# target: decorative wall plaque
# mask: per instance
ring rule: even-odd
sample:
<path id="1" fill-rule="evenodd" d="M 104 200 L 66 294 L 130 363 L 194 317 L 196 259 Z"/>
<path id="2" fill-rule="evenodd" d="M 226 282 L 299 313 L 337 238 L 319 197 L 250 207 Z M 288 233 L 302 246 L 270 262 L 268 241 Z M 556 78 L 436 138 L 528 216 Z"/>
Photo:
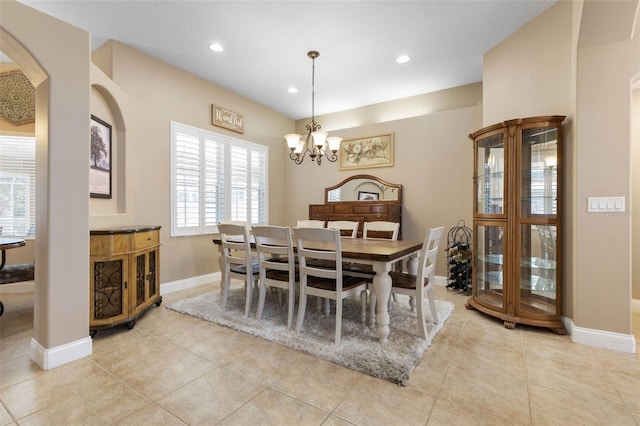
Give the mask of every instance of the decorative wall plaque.
<path id="1" fill-rule="evenodd" d="M 244 118 L 241 114 L 219 106 L 212 104 L 212 124 L 216 126 L 222 127 L 239 133 L 244 133 Z"/>
<path id="2" fill-rule="evenodd" d="M 30 123 L 35 121 L 35 89 L 27 77 L 19 70 L 13 70 L 8 72 L 0 73 L 0 117 L 16 125 L 20 125 Z"/>

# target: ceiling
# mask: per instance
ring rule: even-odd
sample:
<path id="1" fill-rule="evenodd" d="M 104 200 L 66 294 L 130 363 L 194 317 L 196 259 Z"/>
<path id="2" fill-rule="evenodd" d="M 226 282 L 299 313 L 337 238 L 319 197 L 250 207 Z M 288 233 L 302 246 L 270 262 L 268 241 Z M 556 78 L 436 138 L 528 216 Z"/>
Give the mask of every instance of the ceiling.
<path id="1" fill-rule="evenodd" d="M 306 51 L 315 50 L 321 52 L 315 62 L 315 114 L 319 115 L 482 81 L 482 55 L 555 3 L 558 0 L 525 0 L 335 1 L 285 1 L 99 0 L 20 0 L 20 2 L 85 30 L 92 35 L 92 50 L 111 38 L 267 106 L 293 119 L 311 117 L 311 78 L 312 62 Z M 214 53 L 208 47 L 214 41 L 224 46 L 223 53 Z M 400 53 L 411 56 L 409 63 L 397 64 L 395 60 Z M 289 94 L 287 88 L 298 87 L 298 94 Z"/>

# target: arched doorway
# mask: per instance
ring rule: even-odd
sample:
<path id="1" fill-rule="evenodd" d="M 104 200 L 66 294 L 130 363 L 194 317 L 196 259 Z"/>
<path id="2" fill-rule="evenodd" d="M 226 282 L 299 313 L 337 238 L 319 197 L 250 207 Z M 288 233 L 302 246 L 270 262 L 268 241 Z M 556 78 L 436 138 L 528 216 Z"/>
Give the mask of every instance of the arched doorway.
<path id="1" fill-rule="evenodd" d="M 90 354 L 92 346 L 88 333 L 88 167 L 89 145 L 87 141 L 89 129 L 90 57 L 90 37 L 86 32 L 38 12 L 18 2 L 3 2 L 0 18 L 0 50 L 9 56 L 21 69 L 36 89 L 36 255 L 36 282 L 34 294 L 34 328 L 30 346 L 30 358 L 44 369 L 50 369 Z M 61 58 L 61 42 L 64 53 Z"/>

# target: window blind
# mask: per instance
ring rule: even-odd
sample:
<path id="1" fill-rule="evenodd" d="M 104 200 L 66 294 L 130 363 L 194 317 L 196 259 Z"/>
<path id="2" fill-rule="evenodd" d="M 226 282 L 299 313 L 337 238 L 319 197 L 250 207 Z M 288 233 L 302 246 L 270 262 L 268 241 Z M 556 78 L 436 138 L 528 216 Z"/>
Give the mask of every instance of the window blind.
<path id="1" fill-rule="evenodd" d="M 8 236 L 31 237 L 35 236 L 35 200 L 36 196 L 35 137 L 22 137 L 0 136 L 0 235 Z"/>

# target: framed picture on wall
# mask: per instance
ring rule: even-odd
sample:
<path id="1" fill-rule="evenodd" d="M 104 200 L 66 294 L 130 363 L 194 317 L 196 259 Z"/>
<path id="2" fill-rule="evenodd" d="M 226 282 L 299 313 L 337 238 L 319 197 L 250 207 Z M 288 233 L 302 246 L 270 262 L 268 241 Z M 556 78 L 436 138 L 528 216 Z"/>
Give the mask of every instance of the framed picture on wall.
<path id="1" fill-rule="evenodd" d="M 112 198 L 111 183 L 111 162 L 112 126 L 109 124 L 93 115 L 91 115 L 90 126 L 91 143 L 90 160 L 90 198 Z"/>
<path id="2" fill-rule="evenodd" d="M 340 158 L 340 170 L 382 167 L 388 167 L 393 166 L 393 132 L 387 134 L 383 134 L 341 141 L 339 156 Z"/>
<path id="3" fill-rule="evenodd" d="M 358 191 L 358 200 L 361 201 L 374 201 L 379 200 L 379 193 L 376 192 Z"/>

